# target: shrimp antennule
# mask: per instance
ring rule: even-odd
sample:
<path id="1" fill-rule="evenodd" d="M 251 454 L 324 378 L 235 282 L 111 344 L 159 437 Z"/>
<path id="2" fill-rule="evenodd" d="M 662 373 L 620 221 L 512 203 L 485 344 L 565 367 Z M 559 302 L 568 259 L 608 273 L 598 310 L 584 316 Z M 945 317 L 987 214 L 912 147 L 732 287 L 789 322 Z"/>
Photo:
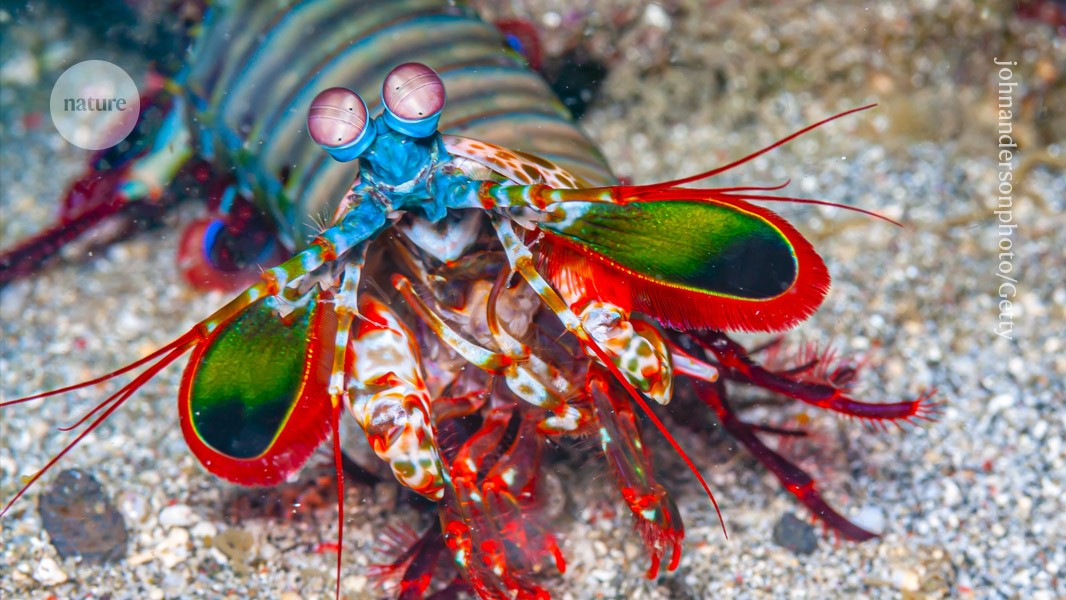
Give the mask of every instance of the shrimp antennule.
<path id="1" fill-rule="evenodd" d="M 36 399 L 48 397 L 93 385 L 110 379 L 153 360 L 158 359 L 127 384 L 95 407 L 75 424 L 61 430 L 68 431 L 79 426 L 101 410 L 104 412 L 93 419 L 86 429 L 80 433 L 38 471 L 30 477 L 13 498 L 6 503 L 0 513 L 0 517 L 4 516 L 14 503 L 40 478 L 63 457 L 101 424 L 140 388 L 166 367 L 186 353 L 201 338 L 197 329 L 193 329 L 161 349 L 142 359 L 105 375 L 89 381 L 28 397 L 0 403 L 0 408 Z"/>

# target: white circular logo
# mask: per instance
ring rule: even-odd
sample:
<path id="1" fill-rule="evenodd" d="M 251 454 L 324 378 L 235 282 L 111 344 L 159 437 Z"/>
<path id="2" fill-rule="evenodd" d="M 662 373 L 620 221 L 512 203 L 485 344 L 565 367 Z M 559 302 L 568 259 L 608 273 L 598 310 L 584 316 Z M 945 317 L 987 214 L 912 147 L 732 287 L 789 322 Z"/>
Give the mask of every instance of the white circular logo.
<path id="1" fill-rule="evenodd" d="M 72 66 L 59 77 L 52 91 L 50 101 L 50 113 L 56 129 L 71 144 L 87 150 L 100 150 L 110 148 L 125 139 L 136 125 L 140 113 L 139 92 L 132 78 L 121 68 L 110 62 L 98 60 L 87 60 Z"/>

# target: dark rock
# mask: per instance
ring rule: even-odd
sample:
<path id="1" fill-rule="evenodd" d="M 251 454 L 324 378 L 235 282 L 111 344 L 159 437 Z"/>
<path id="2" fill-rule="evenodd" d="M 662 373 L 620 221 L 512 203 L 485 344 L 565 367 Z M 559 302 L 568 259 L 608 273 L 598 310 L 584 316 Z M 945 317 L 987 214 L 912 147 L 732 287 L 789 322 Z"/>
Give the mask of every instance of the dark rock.
<path id="1" fill-rule="evenodd" d="M 60 473 L 48 491 L 40 496 L 38 506 L 43 525 L 59 555 L 64 559 L 80 555 L 87 564 L 102 564 L 119 560 L 125 556 L 128 536 L 127 529 L 121 514 L 112 503 L 100 484 L 88 472 L 72 469 Z"/>
<path id="2" fill-rule="evenodd" d="M 816 550 L 818 543 L 818 537 L 813 526 L 797 517 L 792 513 L 786 513 L 775 526 L 773 532 L 773 541 L 779 545 L 798 555 L 809 555 Z"/>
<path id="3" fill-rule="evenodd" d="M 553 90 L 563 103 L 571 112 L 574 119 L 580 119 L 594 100 L 596 95 L 607 76 L 608 70 L 606 66 L 594 60 L 583 58 L 579 54 L 574 54 L 563 57 L 561 66 L 555 71 L 546 76 Z"/>
<path id="4" fill-rule="evenodd" d="M 659 582 L 661 589 L 665 588 L 670 598 L 674 600 L 699 600 L 700 596 L 691 586 L 684 582 L 684 577 L 680 572 L 660 578 Z"/>

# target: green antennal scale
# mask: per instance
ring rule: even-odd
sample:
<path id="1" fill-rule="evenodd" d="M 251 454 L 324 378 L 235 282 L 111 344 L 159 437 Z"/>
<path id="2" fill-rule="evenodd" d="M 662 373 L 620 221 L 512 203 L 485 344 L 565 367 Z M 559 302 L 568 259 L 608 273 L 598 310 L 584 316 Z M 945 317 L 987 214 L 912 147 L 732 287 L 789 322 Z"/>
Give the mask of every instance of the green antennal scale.
<path id="1" fill-rule="evenodd" d="M 591 203 L 575 208 L 567 207 L 567 220 L 541 223 L 543 249 L 540 254 L 550 279 L 561 285 L 583 282 L 593 297 L 609 300 L 630 310 L 644 312 L 673 327 L 685 329 L 715 329 L 773 331 L 789 328 L 814 312 L 828 291 L 829 278 L 824 264 L 804 237 L 773 212 L 734 198 L 707 198 L 705 190 L 676 189 L 659 191 L 660 199 L 624 204 Z"/>
<path id="2" fill-rule="evenodd" d="M 179 408 L 182 430 L 191 449 L 208 470 L 228 480 L 248 485 L 269 485 L 281 481 L 301 466 L 330 432 L 331 406 L 328 388 L 337 319 L 330 304 L 321 300 L 322 292 L 312 292 L 302 298 L 288 315 L 279 316 L 280 301 L 275 297 L 260 299 L 213 331 L 203 343 L 197 345 L 186 368 L 179 394 Z"/>

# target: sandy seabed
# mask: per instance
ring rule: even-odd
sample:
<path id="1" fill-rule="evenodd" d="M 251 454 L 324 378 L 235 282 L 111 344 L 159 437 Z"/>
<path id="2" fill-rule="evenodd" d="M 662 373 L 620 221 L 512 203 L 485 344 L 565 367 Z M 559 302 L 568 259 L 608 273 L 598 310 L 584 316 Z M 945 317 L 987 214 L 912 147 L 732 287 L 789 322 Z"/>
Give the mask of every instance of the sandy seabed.
<path id="1" fill-rule="evenodd" d="M 756 408 L 746 416 L 786 424 L 809 418 L 815 443 L 793 448 L 835 506 L 872 527 L 880 521 L 884 536 L 862 545 L 821 540 L 812 554 L 796 555 L 773 542 L 773 530 L 786 514 L 807 515 L 768 473 L 724 435 L 676 429 L 714 489 L 731 531 L 727 542 L 698 486 L 663 442 L 654 445 L 662 480 L 676 496 L 686 523 L 686 552 L 677 571 L 646 580 L 647 558 L 625 515 L 611 504 L 600 471 L 562 466 L 556 471 L 567 505 L 562 531 L 570 568 L 549 583 L 561 598 L 1066 598 L 1066 357 L 1066 224 L 1064 36 L 1043 22 L 1020 17 L 1009 2 L 799 3 L 542 1 L 508 2 L 507 11 L 541 25 L 547 53 L 556 56 L 577 45 L 611 69 L 603 90 L 583 123 L 619 174 L 638 182 L 664 181 L 722 164 L 829 114 L 875 101 L 879 108 L 842 120 L 721 178 L 727 182 L 776 183 L 791 178 L 793 193 L 872 209 L 905 223 L 903 230 L 841 210 L 782 205 L 773 207 L 811 236 L 835 279 L 825 306 L 792 336 L 868 356 L 860 398 L 893 402 L 935 386 L 944 406 L 937 422 L 883 432 L 790 405 Z M 47 477 L 1 521 L 0 595 L 11 598 L 322 597 L 332 593 L 334 554 L 310 551 L 336 536 L 336 509 L 313 495 L 271 517 L 237 518 L 250 495 L 204 473 L 184 445 L 174 411 L 180 368 L 165 371 L 61 463 L 93 473 L 122 513 L 131 532 L 126 559 L 104 567 L 59 559 L 39 521 L 36 496 L 48 489 Z M 165 344 L 224 302 L 222 294 L 197 294 L 178 282 L 175 232 L 196 214 L 193 207 L 174 216 L 172 225 L 112 247 L 90 261 L 57 267 L 0 291 L 0 388 L 4 400 L 77 381 L 121 366 Z M 0 13 L 0 203 L 3 247 L 48 224 L 56 198 L 84 166 L 85 155 L 65 143 L 41 114 L 52 82 L 65 65 L 91 55 L 142 73 L 147 59 L 93 35 L 60 12 Z M 102 393 L 93 388 L 62 399 L 4 409 L 0 420 L 0 496 L 5 500 L 69 438 L 57 430 Z M 366 570 L 377 537 L 389 523 L 422 518 L 388 486 L 348 488 L 344 596 L 375 598 Z M 997 111 L 1005 91 L 1013 102 L 1012 135 L 1019 148 L 1008 165 L 1000 165 Z M 1012 172 L 1009 215 L 997 214 L 1001 176 Z"/>

